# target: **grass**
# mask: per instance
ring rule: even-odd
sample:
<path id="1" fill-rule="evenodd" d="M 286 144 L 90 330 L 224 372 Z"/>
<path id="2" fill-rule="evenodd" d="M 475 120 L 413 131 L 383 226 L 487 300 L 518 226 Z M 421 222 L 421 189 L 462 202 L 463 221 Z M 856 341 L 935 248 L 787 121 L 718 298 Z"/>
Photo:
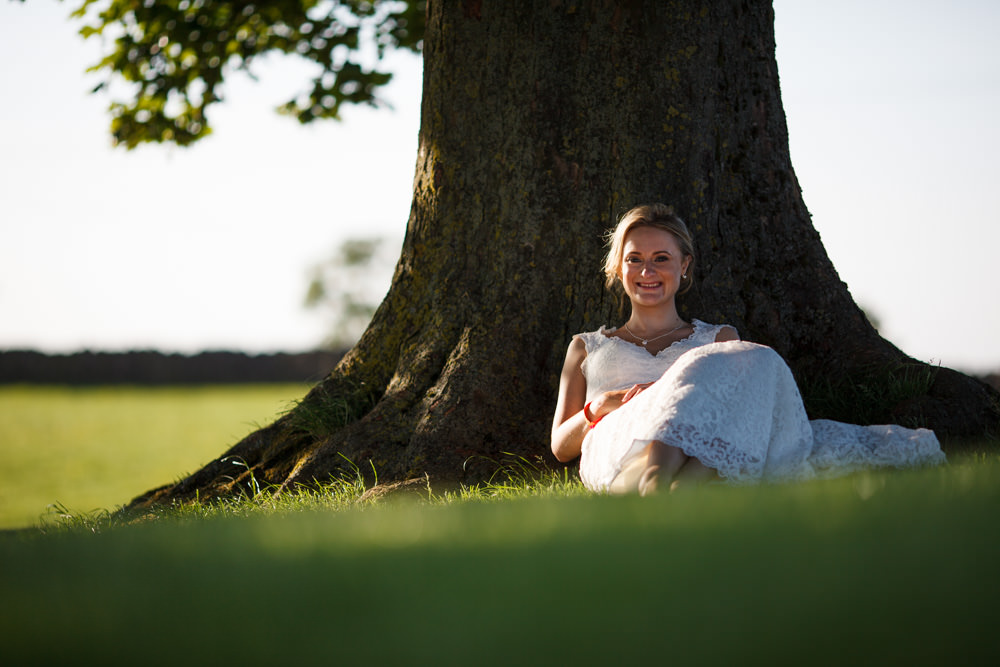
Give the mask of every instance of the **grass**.
<path id="1" fill-rule="evenodd" d="M 816 419 L 821 418 L 860 424 L 872 424 L 895 423 L 912 428 L 920 427 L 925 423 L 914 415 L 901 420 L 893 414 L 893 409 L 911 399 L 927 395 L 939 368 L 918 362 L 895 362 L 890 364 L 874 365 L 858 369 L 848 377 L 815 376 L 797 379 L 804 403 L 811 418 Z"/>
<path id="2" fill-rule="evenodd" d="M 377 398 L 371 388 L 362 383 L 353 382 L 350 378 L 340 377 L 334 382 L 325 382 L 317 386 L 304 398 L 296 403 L 295 410 L 291 414 L 291 425 L 319 439 L 329 436 L 345 425 L 358 419 L 374 406 Z"/>
<path id="3" fill-rule="evenodd" d="M 1000 652 L 992 633 L 1000 581 L 996 566 L 1000 552 L 1000 457 L 978 455 L 939 468 L 901 472 L 873 472 L 804 484 L 736 488 L 710 486 L 656 499 L 583 494 L 574 479 L 554 475 L 484 486 L 430 499 L 361 502 L 348 481 L 278 507 L 259 497 L 208 513 L 166 512 L 159 520 L 127 525 L 107 521 L 0 538 L 0 658 L 7 664 L 273 664 L 306 663 L 435 664 L 626 664 L 646 660 L 687 664 L 995 664 Z"/>
<path id="4" fill-rule="evenodd" d="M 366 492 L 358 476 L 332 481 L 318 492 L 299 490 L 276 496 L 268 491 L 211 505 L 164 508 L 148 516 L 64 510 L 48 516 L 42 527 L 0 534 L 0 665 L 318 664 L 625 664 L 646 661 L 686 664 L 997 664 L 1000 646 L 994 635 L 1000 580 L 1000 455 L 984 446 L 979 453 L 955 457 L 948 466 L 908 471 L 875 471 L 799 484 L 733 488 L 715 485 L 653 498 L 599 496 L 587 493 L 571 474 L 540 472 L 527 461 L 512 461 L 491 483 L 434 494 L 418 484 L 410 493 L 381 497 Z"/>
<path id="5" fill-rule="evenodd" d="M 266 424 L 308 389 L 305 385 L 261 385 L 155 388 L 117 387 L 81 388 L 29 386 L 0 386 L 0 529 L 35 524 L 51 504 L 79 512 L 122 505 L 146 490 L 189 474 L 251 431 L 258 424 Z"/>

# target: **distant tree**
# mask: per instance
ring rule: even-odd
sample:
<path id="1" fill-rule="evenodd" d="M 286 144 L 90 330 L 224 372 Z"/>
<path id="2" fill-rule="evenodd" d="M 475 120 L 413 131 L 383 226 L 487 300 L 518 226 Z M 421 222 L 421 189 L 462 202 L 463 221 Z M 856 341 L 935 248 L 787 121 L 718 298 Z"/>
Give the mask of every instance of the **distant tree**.
<path id="1" fill-rule="evenodd" d="M 305 299 L 305 307 L 323 312 L 330 323 L 329 334 L 322 346 L 331 349 L 342 349 L 355 343 L 369 323 L 391 282 L 391 262 L 394 257 L 388 257 L 387 252 L 390 245 L 385 237 L 349 238 L 340 244 L 331 257 L 311 269 L 311 279 Z"/>
<path id="2" fill-rule="evenodd" d="M 386 481 L 427 473 L 435 480 L 478 480 L 490 474 L 503 453 L 545 456 L 557 377 L 571 334 L 621 319 L 620 305 L 604 291 L 599 270 L 603 233 L 630 205 L 651 200 L 673 203 L 697 236 L 696 288 L 681 303 L 683 315 L 735 324 L 745 338 L 772 345 L 793 366 L 812 416 L 848 417 L 855 415 L 934 427 L 944 438 L 994 433 L 1000 423 L 997 394 L 969 377 L 917 363 L 879 337 L 840 281 L 810 221 L 789 157 L 774 51 L 773 12 L 768 1 L 552 0 L 441 0 L 428 3 L 425 25 L 420 2 L 111 2 L 93 30 L 116 28 L 122 35 L 102 67 L 135 83 L 136 98 L 113 108 L 113 132 L 125 147 L 147 140 L 189 143 L 205 134 L 205 106 L 216 101 L 226 62 L 239 69 L 270 46 L 313 58 L 325 69 L 303 102 L 292 106 L 302 121 L 333 114 L 342 101 L 370 101 L 386 74 L 362 68 L 354 45 L 363 43 L 367 29 L 352 22 L 373 16 L 369 31 L 379 48 L 422 48 L 424 56 L 423 102 L 412 208 L 391 289 L 359 342 L 294 411 L 236 444 L 226 455 L 241 457 L 249 469 L 234 480 L 232 467 L 215 461 L 186 479 L 136 499 L 139 504 L 225 494 L 263 481 L 280 486 L 327 478 L 349 460 L 372 463 Z"/>

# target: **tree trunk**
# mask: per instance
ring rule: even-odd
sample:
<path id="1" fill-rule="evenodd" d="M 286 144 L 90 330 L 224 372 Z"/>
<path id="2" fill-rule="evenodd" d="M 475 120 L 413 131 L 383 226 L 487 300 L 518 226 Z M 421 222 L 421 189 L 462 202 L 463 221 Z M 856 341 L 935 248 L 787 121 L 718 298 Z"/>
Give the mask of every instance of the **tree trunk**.
<path id="1" fill-rule="evenodd" d="M 352 463 L 388 482 L 426 473 L 435 481 L 478 481 L 492 474 L 504 456 L 546 457 L 559 371 L 571 334 L 624 320 L 623 307 L 601 285 L 602 235 L 634 204 L 659 200 L 674 205 L 696 237 L 695 289 L 680 302 L 684 316 L 734 324 L 744 338 L 770 345 L 786 358 L 799 379 L 811 415 L 850 419 L 864 408 L 868 417 L 933 427 L 943 436 L 982 435 L 999 424 L 995 392 L 952 371 L 918 365 L 876 334 L 839 279 L 810 221 L 790 160 L 775 57 L 772 7 L 766 1 L 664 2 L 657 0 L 504 1 L 430 2 L 424 49 L 424 91 L 413 200 L 404 246 L 389 293 L 356 348 L 290 413 L 227 451 L 248 466 L 256 481 L 279 485 L 323 481 Z M 139 497 L 138 504 L 230 493 L 250 481 L 250 472 L 217 460 L 187 479 Z"/>

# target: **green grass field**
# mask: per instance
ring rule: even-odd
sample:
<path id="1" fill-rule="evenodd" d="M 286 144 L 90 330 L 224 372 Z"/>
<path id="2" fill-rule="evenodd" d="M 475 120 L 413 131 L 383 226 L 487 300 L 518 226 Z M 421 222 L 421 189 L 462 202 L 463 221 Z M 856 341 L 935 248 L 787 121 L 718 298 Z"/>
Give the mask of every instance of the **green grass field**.
<path id="1" fill-rule="evenodd" d="M 172 664 L 635 664 L 641 661 L 685 664 L 903 664 L 907 665 L 998 664 L 1000 646 L 995 633 L 1000 582 L 1000 465 L 995 458 L 912 472 L 874 473 L 804 484 L 740 488 L 706 487 L 654 498 L 550 495 L 492 502 L 408 503 L 204 519 L 176 518 L 102 530 L 10 535 L 0 539 L 0 660 L 5 664 L 167 665 Z"/>
<path id="2" fill-rule="evenodd" d="M 82 388 L 27 386 L 0 386 L 0 529 L 35 524 L 51 504 L 60 504 L 78 513 L 123 505 L 144 491 L 175 480 L 195 470 L 260 425 L 266 424 L 307 391 L 306 385 L 250 385 L 161 388 L 114 387 Z"/>
<path id="3" fill-rule="evenodd" d="M 165 511 L 156 519 L 128 522 L 99 514 L 39 530 L 0 532 L 0 665 L 439 664 L 803 664 L 998 664 L 1000 643 L 995 634 L 1000 577 L 1000 454 L 986 451 L 953 458 L 947 466 L 909 471 L 867 472 L 832 480 L 741 488 L 712 485 L 652 498 L 598 496 L 584 493 L 575 481 L 554 476 L 439 496 L 363 502 L 349 480 L 322 493 L 273 499 L 265 495 L 220 507 Z M 218 455 L 217 447 L 195 459 Z"/>

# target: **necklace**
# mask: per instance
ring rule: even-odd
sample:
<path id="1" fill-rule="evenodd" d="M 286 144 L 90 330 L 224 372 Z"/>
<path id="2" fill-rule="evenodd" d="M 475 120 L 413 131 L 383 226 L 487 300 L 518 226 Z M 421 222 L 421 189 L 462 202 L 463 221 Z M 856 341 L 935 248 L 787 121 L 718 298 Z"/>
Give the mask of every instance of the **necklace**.
<path id="1" fill-rule="evenodd" d="M 649 342 L 654 341 L 667 336 L 672 333 L 686 326 L 686 324 L 682 319 L 681 324 L 667 332 L 651 338 L 645 339 L 638 336 L 632 332 L 626 322 L 624 325 L 625 329 L 632 337 L 641 342 L 641 345 L 645 347 Z"/>

